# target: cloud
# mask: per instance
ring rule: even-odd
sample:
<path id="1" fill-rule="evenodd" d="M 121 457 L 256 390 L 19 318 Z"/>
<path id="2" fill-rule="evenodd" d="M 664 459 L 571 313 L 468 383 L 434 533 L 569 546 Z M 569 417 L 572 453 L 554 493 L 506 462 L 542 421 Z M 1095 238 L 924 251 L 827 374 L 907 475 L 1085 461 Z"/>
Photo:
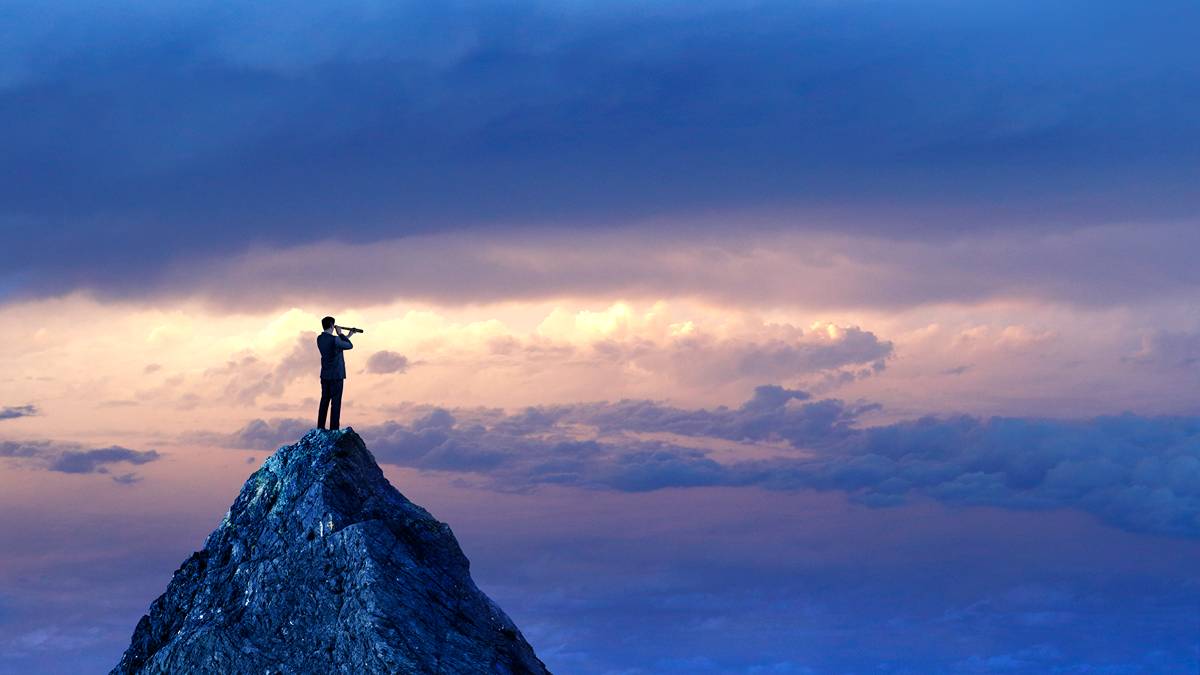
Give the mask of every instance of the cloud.
<path id="1" fill-rule="evenodd" d="M 1128 357 L 1128 361 L 1160 370 L 1171 371 L 1195 369 L 1200 362 L 1200 333 L 1184 331 L 1160 331 L 1150 332 L 1142 336 L 1140 349 Z"/>
<path id="2" fill-rule="evenodd" d="M 393 351 L 385 350 L 374 352 L 367 360 L 366 365 L 366 372 L 376 374 L 381 374 L 404 373 L 409 367 L 409 360 L 403 355 Z"/>
<path id="3" fill-rule="evenodd" d="M 600 311 L 554 309 L 530 336 L 490 335 L 485 347 L 494 360 L 507 365 L 523 360 L 531 370 L 540 371 L 551 365 L 570 368 L 574 378 L 585 368 L 610 381 L 616 373 L 628 380 L 671 382 L 690 387 L 738 387 L 771 379 L 801 383 L 810 388 L 820 383 L 830 386 L 882 372 L 895 351 L 893 343 L 857 326 L 846 326 L 817 322 L 806 329 L 791 323 L 771 322 L 746 314 L 719 317 L 681 312 L 662 300 L 640 312 L 628 303 L 617 302 Z"/>
<path id="4" fill-rule="evenodd" d="M 307 421 L 291 418 L 274 418 L 269 421 L 258 419 L 252 420 L 239 430 L 227 438 L 209 438 L 207 439 L 226 443 L 238 448 L 259 449 L 264 449 L 268 447 L 276 447 L 293 442 L 309 430 L 315 427 L 311 420 Z"/>
<path id="5" fill-rule="evenodd" d="M 1078 421 L 1008 418 L 931 418 L 866 429 L 843 442 L 822 450 L 817 461 L 805 466 L 784 468 L 774 480 L 848 492 L 863 502 L 882 505 L 902 502 L 915 493 L 948 503 L 1034 509 L 1079 508 L 1125 529 L 1200 537 L 1200 421 L 1194 418 L 1121 415 Z"/>
<path id="6" fill-rule="evenodd" d="M 112 446 L 107 448 L 84 450 L 64 450 L 51 460 L 48 466 L 48 470 L 66 473 L 105 473 L 109 464 L 117 463 L 144 464 L 159 459 L 160 455 L 155 450 L 137 451 L 118 446 Z"/>
<path id="7" fill-rule="evenodd" d="M 39 414 L 39 409 L 34 405 L 24 405 L 20 406 L 8 406 L 0 408 L 0 420 L 16 419 L 22 417 L 35 416 Z"/>
<path id="8" fill-rule="evenodd" d="M 701 333 L 679 335 L 658 343 L 642 339 L 608 339 L 592 344 L 593 353 L 600 359 L 633 366 L 644 370 L 665 374 L 685 384 L 710 384 L 744 380 L 761 381 L 766 378 L 789 379 L 816 373 L 831 372 L 850 367 L 849 373 L 874 373 L 885 369 L 885 360 L 893 354 L 893 344 L 857 327 L 837 328 L 830 325 L 829 332 L 817 331 L 808 332 L 791 325 L 765 325 L 759 334 L 743 337 L 721 338 Z"/>
<path id="9" fill-rule="evenodd" d="M 559 419 L 564 422 L 595 426 L 601 433 L 640 432 L 666 432 L 683 436 L 716 438 L 735 441 L 762 441 L 783 440 L 798 448 L 831 442 L 855 433 L 853 427 L 860 415 L 878 408 L 876 404 L 858 404 L 852 405 L 833 399 L 808 402 L 809 394 L 803 391 L 789 390 L 773 384 L 756 387 L 753 397 L 736 409 L 721 407 L 714 409 L 683 409 L 652 401 L 626 400 L 613 403 L 584 403 L 571 406 Z M 789 405 L 790 401 L 805 401 L 797 405 Z"/>
<path id="10" fill-rule="evenodd" d="M 495 489 L 520 490 L 550 484 L 634 492 L 697 486 L 755 486 L 778 490 L 835 490 L 873 508 L 900 505 L 918 496 L 954 505 L 1025 509 L 1079 509 L 1126 530 L 1200 538 L 1200 419 L 1188 417 L 1143 417 L 1130 414 L 1079 420 L 1023 418 L 932 417 L 866 428 L 858 424 L 862 415 L 878 407 L 871 404 L 851 404 L 835 399 L 810 400 L 808 393 L 767 384 L 739 408 L 686 409 L 651 401 L 631 400 L 529 408 L 512 414 L 492 411 L 434 409 L 406 424 L 393 421 L 360 429 L 379 461 L 421 469 L 482 474 Z M 284 436 L 266 430 L 308 428 L 300 420 L 287 420 L 268 425 L 256 420 L 239 434 L 251 440 L 259 432 L 277 442 Z M 741 454 L 719 456 L 704 445 L 716 440 L 748 444 Z"/>
<path id="11" fill-rule="evenodd" d="M 141 465 L 161 459 L 162 455 L 155 450 L 139 451 L 119 446 L 113 446 L 89 449 L 75 443 L 36 440 L 32 441 L 0 441 L 0 458 L 9 458 L 48 471 L 71 474 L 108 474 L 112 465 L 121 464 Z M 113 477 L 116 482 L 128 484 L 140 480 L 135 474 L 127 473 Z"/>
<path id="12" fill-rule="evenodd" d="M 1053 234 L 1015 229 L 964 235 L 951 246 L 937 238 L 900 240 L 870 233 L 856 233 L 840 219 L 830 220 L 843 231 L 812 230 L 804 214 L 777 214 L 755 217 L 724 213 L 693 219 L 639 221 L 608 228 L 499 228 L 477 233 L 446 232 L 353 243 L 337 241 L 251 249 L 212 260 L 190 258 L 136 291 L 139 299 L 155 302 L 193 296 L 221 308 L 253 311 L 319 302 L 336 306 L 391 303 L 401 299 L 456 304 L 579 297 L 649 301 L 681 295 L 727 306 L 760 310 L 780 307 L 901 309 L 937 303 L 974 303 L 1013 299 L 1061 302 L 1081 307 L 1106 307 L 1171 297 L 1200 285 L 1200 274 L 1184 252 L 1200 242 L 1200 231 L 1190 222 L 1146 223 L 1133 226 L 1100 222 Z M 354 286 L 346 288 L 322 284 L 306 271 L 325 266 L 356 269 Z M 1028 345 L 1037 335 L 1011 334 L 1006 346 Z"/>
<path id="13" fill-rule="evenodd" d="M 1058 333 L 1048 330 L 1040 330 L 1022 325 L 1008 325 L 1001 328 L 985 325 L 978 325 L 961 331 L 954 340 L 954 347 L 966 349 L 993 349 L 999 351 L 1016 352 L 1044 347 L 1058 338 Z"/>
<path id="14" fill-rule="evenodd" d="M 208 369 L 204 374 L 207 379 L 219 383 L 223 389 L 222 396 L 250 405 L 254 405 L 261 396 L 279 396 L 289 384 L 307 374 L 316 377 L 319 371 L 318 360 L 315 356 L 315 332 L 301 332 L 293 343 L 292 347 L 278 363 L 269 364 L 252 352 L 246 351 L 217 367 Z"/>
<path id="15" fill-rule="evenodd" d="M 1007 227 L 1064 230 L 1092 220 L 1142 223 L 1192 215 L 1197 75 L 1186 67 L 1198 11 L 1193 3 L 1171 0 L 1140 7 L 1104 1 L 1073 12 L 1051 2 L 955 5 L 764 2 L 748 13 L 732 2 L 677 3 L 649 13 L 635 3 L 551 3 L 521 0 L 499 11 L 493 6 L 309 2 L 303 9 L 240 1 L 215 14 L 188 3 L 153 9 L 136 3 L 10 3 L 5 22 L 18 28 L 0 49 L 0 173 L 19 177 L 0 186 L 0 224 L 19 256 L 0 279 L 4 297 L 55 294 L 81 287 L 120 297 L 145 297 L 182 263 L 335 240 L 367 242 L 472 228 L 477 235 L 525 223 L 576 231 L 666 214 L 684 224 L 707 213 L 763 209 L 794 214 L 787 227 L 868 232 L 892 239 L 949 236 Z M 511 275 L 516 283 L 539 275 L 531 269 Z M 73 236 L 64 240 L 52 234 L 66 222 Z"/>

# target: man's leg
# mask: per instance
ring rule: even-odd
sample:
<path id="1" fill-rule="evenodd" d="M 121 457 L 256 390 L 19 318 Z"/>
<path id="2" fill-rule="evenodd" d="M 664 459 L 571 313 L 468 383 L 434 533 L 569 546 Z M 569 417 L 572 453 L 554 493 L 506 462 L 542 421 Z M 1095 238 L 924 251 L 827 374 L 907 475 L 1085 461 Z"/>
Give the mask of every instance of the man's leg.
<path id="1" fill-rule="evenodd" d="M 331 380 L 321 379 L 321 396 L 318 415 L 318 423 L 317 427 L 322 429 L 325 428 L 326 414 L 327 408 L 331 401 Z M 334 423 L 336 426 L 337 418 L 337 413 L 334 413 Z"/>
<path id="2" fill-rule="evenodd" d="M 330 430 L 336 430 L 340 428 L 340 413 L 342 398 L 344 380 L 340 379 L 330 380 L 331 388 Z"/>

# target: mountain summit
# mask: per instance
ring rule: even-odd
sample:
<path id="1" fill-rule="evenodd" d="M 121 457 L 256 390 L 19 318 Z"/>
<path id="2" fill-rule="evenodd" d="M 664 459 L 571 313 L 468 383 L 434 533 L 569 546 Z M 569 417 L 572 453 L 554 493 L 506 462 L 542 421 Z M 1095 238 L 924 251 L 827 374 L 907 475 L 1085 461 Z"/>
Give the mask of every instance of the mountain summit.
<path id="1" fill-rule="evenodd" d="M 471 581 L 468 563 L 449 527 L 406 499 L 388 482 L 361 438 L 350 429 L 332 432 L 313 429 L 293 445 L 281 447 L 247 481 L 222 522 L 207 538 L 204 548 L 188 557 L 136 627 L 130 646 L 112 673 L 239 673 L 274 674 L 329 673 L 484 673 L 498 675 L 548 672 L 511 620 Z"/>

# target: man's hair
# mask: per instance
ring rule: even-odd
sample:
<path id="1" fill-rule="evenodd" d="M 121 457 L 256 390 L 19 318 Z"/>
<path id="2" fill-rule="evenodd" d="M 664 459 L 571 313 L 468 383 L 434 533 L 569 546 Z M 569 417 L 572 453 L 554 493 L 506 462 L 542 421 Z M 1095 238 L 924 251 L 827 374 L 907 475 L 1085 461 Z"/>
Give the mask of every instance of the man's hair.
<path id="1" fill-rule="evenodd" d="M 335 323 L 335 319 L 330 316 L 325 316 L 321 321 L 323 329 L 327 330 L 332 327 Z"/>

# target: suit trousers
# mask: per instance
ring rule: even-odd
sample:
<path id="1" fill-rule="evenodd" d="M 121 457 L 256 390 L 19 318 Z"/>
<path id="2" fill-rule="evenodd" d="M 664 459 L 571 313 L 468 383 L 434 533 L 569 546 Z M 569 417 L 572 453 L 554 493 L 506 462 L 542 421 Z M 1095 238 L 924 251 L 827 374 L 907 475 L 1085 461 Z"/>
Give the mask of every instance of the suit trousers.
<path id="1" fill-rule="evenodd" d="M 335 430 L 340 427 L 340 413 L 344 379 L 321 379 L 321 396 L 318 417 L 318 428 L 325 428 L 327 406 L 329 410 L 330 429 Z"/>

